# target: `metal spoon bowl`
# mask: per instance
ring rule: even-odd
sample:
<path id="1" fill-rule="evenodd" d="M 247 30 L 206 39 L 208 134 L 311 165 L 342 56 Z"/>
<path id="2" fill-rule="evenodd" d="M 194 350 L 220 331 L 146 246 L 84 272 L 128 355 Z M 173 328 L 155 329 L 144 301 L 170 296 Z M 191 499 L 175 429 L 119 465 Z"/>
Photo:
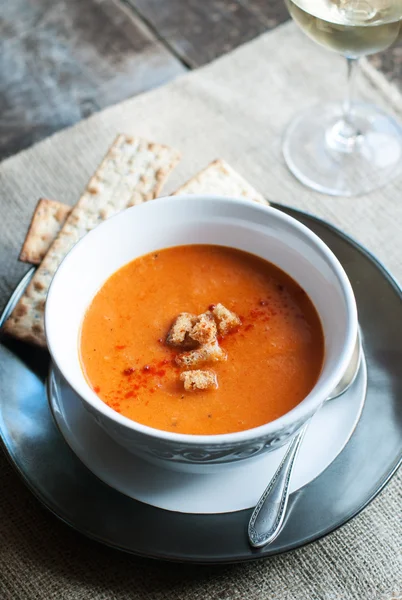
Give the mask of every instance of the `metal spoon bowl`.
<path id="1" fill-rule="evenodd" d="M 248 529 L 248 538 L 252 547 L 261 548 L 271 543 L 278 537 L 285 519 L 289 496 L 289 485 L 296 458 L 304 436 L 312 417 L 311 417 L 291 442 L 287 451 L 278 468 L 257 504 L 250 518 Z M 357 338 L 353 354 L 347 369 L 338 384 L 325 402 L 338 398 L 348 390 L 355 380 L 358 373 L 362 357 L 362 347 L 360 331 Z"/>

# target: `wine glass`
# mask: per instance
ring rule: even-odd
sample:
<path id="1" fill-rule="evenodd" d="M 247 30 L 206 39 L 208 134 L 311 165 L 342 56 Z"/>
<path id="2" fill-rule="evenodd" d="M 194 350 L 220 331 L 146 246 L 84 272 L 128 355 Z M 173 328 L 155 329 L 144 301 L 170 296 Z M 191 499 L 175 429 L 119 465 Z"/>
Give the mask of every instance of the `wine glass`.
<path id="1" fill-rule="evenodd" d="M 385 50 L 395 42 L 401 29 L 402 13 L 402 0 L 285 0 L 291 16 L 306 34 L 319 44 L 343 55 L 347 60 L 348 88 L 343 105 L 324 104 L 308 110 L 294 119 L 285 133 L 283 148 L 284 157 L 290 170 L 304 184 L 323 193 L 338 196 L 352 196 L 368 192 L 385 184 L 397 175 L 402 164 L 402 129 L 396 121 L 375 106 L 352 102 L 353 86 L 359 57 Z"/>

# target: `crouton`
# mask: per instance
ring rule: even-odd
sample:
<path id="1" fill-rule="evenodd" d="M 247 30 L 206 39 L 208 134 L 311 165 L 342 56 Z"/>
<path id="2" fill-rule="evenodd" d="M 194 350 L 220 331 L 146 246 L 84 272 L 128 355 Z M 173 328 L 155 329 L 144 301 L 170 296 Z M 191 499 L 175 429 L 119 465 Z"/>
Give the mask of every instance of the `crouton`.
<path id="1" fill-rule="evenodd" d="M 213 316 L 211 312 L 207 312 L 198 316 L 196 321 L 189 335 L 192 339 L 202 344 L 213 342 L 217 336 L 217 329 L 215 321 Z"/>
<path id="2" fill-rule="evenodd" d="M 186 391 L 190 391 L 203 390 L 215 388 L 216 389 L 218 385 L 216 375 L 214 372 L 207 370 L 191 370 L 183 372 L 180 376 L 180 380 L 184 382 L 184 387 Z"/>
<path id="3" fill-rule="evenodd" d="M 204 345 L 194 350 L 176 356 L 175 361 L 179 366 L 194 367 L 206 362 L 214 362 L 226 360 L 226 354 L 220 347 L 216 340 Z"/>
<path id="4" fill-rule="evenodd" d="M 239 317 L 234 313 L 226 308 L 221 304 L 219 303 L 212 308 L 212 313 L 215 318 L 217 323 L 218 331 L 221 335 L 225 335 L 237 327 L 241 325 L 241 321 Z"/>
<path id="5" fill-rule="evenodd" d="M 194 348 L 198 346 L 197 340 L 190 338 L 189 335 L 197 318 L 196 316 L 185 312 L 178 315 L 171 327 L 166 338 L 166 344 L 171 346 L 185 348 Z"/>

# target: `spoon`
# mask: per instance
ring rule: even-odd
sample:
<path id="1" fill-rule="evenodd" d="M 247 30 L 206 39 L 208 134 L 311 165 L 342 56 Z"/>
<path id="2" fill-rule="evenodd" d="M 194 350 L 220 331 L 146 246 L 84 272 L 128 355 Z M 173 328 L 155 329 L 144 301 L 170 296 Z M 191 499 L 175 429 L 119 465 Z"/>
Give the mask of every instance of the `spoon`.
<path id="1" fill-rule="evenodd" d="M 289 485 L 296 458 L 304 436 L 312 417 L 311 417 L 296 436 L 292 440 L 286 453 L 274 475 L 257 504 L 251 516 L 248 527 L 248 538 L 252 547 L 261 548 L 271 543 L 278 537 L 285 519 L 289 496 Z M 358 332 L 355 348 L 349 364 L 342 378 L 326 401 L 332 400 L 339 397 L 347 391 L 355 380 L 359 369 L 362 355 L 362 349 L 360 333 Z"/>

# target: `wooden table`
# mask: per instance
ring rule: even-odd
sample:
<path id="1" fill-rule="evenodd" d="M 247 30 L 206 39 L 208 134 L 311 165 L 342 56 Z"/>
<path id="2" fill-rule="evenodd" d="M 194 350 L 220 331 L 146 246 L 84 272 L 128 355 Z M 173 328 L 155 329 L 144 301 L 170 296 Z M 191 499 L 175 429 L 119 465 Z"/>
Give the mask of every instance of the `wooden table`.
<path id="1" fill-rule="evenodd" d="M 136 94 L 162 84 L 184 72 L 204 64 L 285 21 L 289 17 L 283 0 L 0 0 L 0 159 L 19 151 L 62 128 L 67 127 L 101 109 Z M 388 78 L 402 87 L 402 41 L 392 49 L 372 59 L 375 65 L 384 71 Z"/>

